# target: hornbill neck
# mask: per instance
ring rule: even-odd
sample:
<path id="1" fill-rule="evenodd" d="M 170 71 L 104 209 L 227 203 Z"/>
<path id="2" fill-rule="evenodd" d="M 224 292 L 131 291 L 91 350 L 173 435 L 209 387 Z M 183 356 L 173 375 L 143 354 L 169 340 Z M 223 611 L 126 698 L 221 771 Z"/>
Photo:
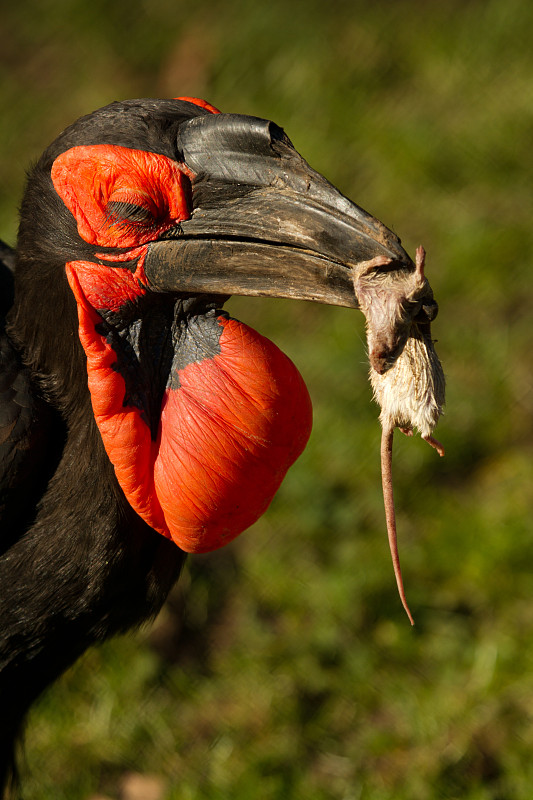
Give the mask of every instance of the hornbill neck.
<path id="1" fill-rule="evenodd" d="M 42 158 L 30 175 L 22 203 L 18 238 L 14 304 L 8 318 L 8 332 L 20 351 L 25 362 L 31 369 L 36 382 L 48 400 L 67 417 L 81 408 L 86 412 L 89 401 L 86 378 L 85 357 L 77 333 L 77 318 L 76 305 L 69 288 L 65 273 L 66 249 L 72 241 L 72 227 L 63 205 L 52 189 L 49 172 Z"/>

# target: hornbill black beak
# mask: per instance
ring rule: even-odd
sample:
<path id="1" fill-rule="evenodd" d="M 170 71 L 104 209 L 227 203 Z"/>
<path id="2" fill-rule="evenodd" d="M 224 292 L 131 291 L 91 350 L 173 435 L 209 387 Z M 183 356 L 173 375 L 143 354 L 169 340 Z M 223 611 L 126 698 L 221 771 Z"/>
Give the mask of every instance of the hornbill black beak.
<path id="1" fill-rule="evenodd" d="M 230 114 L 220 114 L 195 117 L 180 126 L 177 145 L 180 160 L 191 176 L 193 209 L 191 217 L 149 246 L 145 264 L 145 273 L 152 289 L 157 291 L 285 297 L 355 308 L 359 306 L 354 290 L 353 268 L 381 256 L 389 269 L 414 270 L 414 266 L 397 237 L 375 218 L 346 198 L 298 154 L 280 127 L 264 119 Z"/>

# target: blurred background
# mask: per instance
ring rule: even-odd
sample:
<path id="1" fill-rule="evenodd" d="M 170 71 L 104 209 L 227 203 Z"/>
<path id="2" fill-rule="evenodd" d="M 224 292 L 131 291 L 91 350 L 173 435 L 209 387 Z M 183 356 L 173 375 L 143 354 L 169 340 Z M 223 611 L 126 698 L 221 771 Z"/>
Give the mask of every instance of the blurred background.
<path id="1" fill-rule="evenodd" d="M 533 454 L 532 300 L 533 6 L 528 0 L 405 0 L 347 1 L 149 0 L 25 0 L 2 5 L 0 68 L 0 237 L 13 244 L 26 168 L 69 122 L 111 101 L 135 97 L 202 96 L 222 110 L 271 118 L 284 128 L 302 155 L 346 194 L 398 233 L 411 256 L 419 243 L 427 249 L 427 273 L 441 308 L 433 330 L 448 379 L 447 408 L 436 434 L 447 449 L 443 460 L 419 439 L 396 437 L 394 470 L 401 555 L 407 594 L 417 625 L 412 630 L 398 600 L 386 538 L 379 472 L 379 416 L 368 385 L 362 314 L 290 301 L 231 300 L 228 310 L 274 340 L 298 364 L 313 398 L 315 419 L 312 439 L 264 517 L 231 546 L 213 555 L 191 558 L 182 580 L 154 625 L 89 652 L 42 700 L 29 719 L 23 783 L 25 800 L 130 798 L 132 775 L 148 777 L 136 800 L 290 798 L 321 800 L 529 799 L 533 780 L 533 546 L 531 461 Z"/>

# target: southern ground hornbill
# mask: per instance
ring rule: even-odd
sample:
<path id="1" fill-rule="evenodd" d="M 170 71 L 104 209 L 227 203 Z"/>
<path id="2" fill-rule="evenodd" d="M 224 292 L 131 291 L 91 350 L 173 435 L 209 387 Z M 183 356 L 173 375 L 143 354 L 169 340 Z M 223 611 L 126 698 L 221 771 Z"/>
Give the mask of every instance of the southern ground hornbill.
<path id="1" fill-rule="evenodd" d="M 0 771 L 2 784 L 11 781 L 14 745 L 27 709 L 40 693 L 90 645 L 156 615 L 178 575 L 186 554 L 217 549 L 247 528 L 265 511 L 288 469 L 304 448 L 311 429 L 311 404 L 303 381 L 293 364 L 274 344 L 221 310 L 230 294 L 297 298 L 357 308 L 353 275 L 414 274 L 414 267 L 396 236 L 370 215 L 349 201 L 301 158 L 281 129 L 270 121 L 220 112 L 201 100 L 185 98 L 174 100 L 145 99 L 111 104 L 77 121 L 56 139 L 31 171 L 22 204 L 17 250 L 1 247 L 0 462 Z"/>

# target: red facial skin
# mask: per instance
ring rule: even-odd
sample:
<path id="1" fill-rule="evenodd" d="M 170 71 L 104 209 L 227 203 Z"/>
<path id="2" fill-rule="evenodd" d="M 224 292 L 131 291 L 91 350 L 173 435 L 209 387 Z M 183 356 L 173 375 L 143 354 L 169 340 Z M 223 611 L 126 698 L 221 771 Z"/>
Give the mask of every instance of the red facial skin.
<path id="1" fill-rule="evenodd" d="M 252 524 L 267 509 L 287 470 L 305 448 L 311 429 L 312 413 L 308 391 L 295 366 L 272 342 L 238 321 L 220 315 L 218 351 L 212 356 L 182 367 L 164 392 L 157 434 L 154 439 L 139 407 L 125 402 L 126 386 L 116 351 L 97 328 L 103 322 L 99 310 L 119 311 L 123 305 L 149 292 L 143 266 L 147 245 L 189 215 L 189 188 L 186 170 L 166 156 L 108 145 L 73 148 L 56 158 L 52 170 L 53 185 L 75 218 L 81 238 L 98 247 L 124 248 L 123 255 L 98 253 L 97 257 L 118 264 L 112 267 L 87 261 L 72 261 L 66 265 L 67 277 L 78 306 L 79 337 L 87 357 L 88 381 L 94 416 L 120 485 L 131 507 L 151 526 L 187 552 L 204 552 L 220 548 Z M 139 208 L 131 222 L 123 220 L 118 212 L 125 206 Z M 135 272 L 119 263 L 138 258 Z M 201 100 L 202 107 L 216 111 Z"/>
<path id="2" fill-rule="evenodd" d="M 199 98 L 191 97 L 178 97 L 177 100 L 185 101 L 193 103 L 198 106 L 207 110 L 212 113 L 216 114 L 221 113 L 218 109 L 206 101 Z"/>

